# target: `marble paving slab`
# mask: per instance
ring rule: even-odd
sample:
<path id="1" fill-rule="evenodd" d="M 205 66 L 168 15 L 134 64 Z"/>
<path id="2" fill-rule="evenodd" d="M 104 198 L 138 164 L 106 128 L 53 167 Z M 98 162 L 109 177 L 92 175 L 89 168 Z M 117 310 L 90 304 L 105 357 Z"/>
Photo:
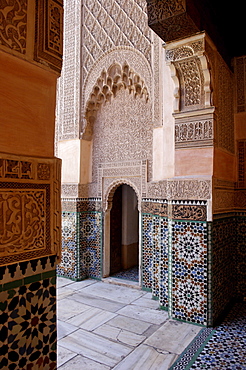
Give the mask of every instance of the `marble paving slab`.
<path id="1" fill-rule="evenodd" d="M 156 310 L 144 307 L 138 306 L 132 304 L 127 306 L 126 306 L 119 310 L 118 314 L 133 318 L 135 318 L 146 322 L 159 325 L 165 322 L 168 318 L 168 314 L 166 311 L 162 310 Z"/>
<path id="2" fill-rule="evenodd" d="M 58 340 L 70 334 L 76 330 L 78 330 L 79 329 L 75 326 L 60 320 L 57 320 L 57 336 Z"/>
<path id="3" fill-rule="evenodd" d="M 65 321 L 83 312 L 91 309 L 91 307 L 90 306 L 74 300 L 70 297 L 68 298 L 66 297 L 57 301 L 57 307 L 59 314 L 59 319 Z"/>
<path id="4" fill-rule="evenodd" d="M 200 331 L 202 328 L 198 326 L 172 320 L 170 320 L 162 326 L 151 336 L 145 341 L 145 343 L 156 348 L 177 354 L 181 354 L 183 351 L 190 343 Z"/>
<path id="5" fill-rule="evenodd" d="M 113 342 L 94 333 L 88 332 L 82 329 L 78 329 L 78 330 L 71 334 L 63 338 L 59 341 L 59 345 L 65 348 L 92 360 L 111 367 L 114 366 L 132 351 L 132 348 L 128 347 L 128 346 Z"/>
<path id="6" fill-rule="evenodd" d="M 78 291 L 88 286 L 92 286 L 90 285 L 98 283 L 97 282 L 96 280 L 90 279 L 85 279 L 87 280 L 78 281 L 73 283 L 69 288 L 73 289 L 74 290 L 78 290 Z"/>
<path id="7" fill-rule="evenodd" d="M 57 292 L 57 300 L 59 300 L 69 296 L 73 294 L 74 292 L 74 290 L 70 288 L 69 289 L 69 284 L 68 286 L 64 286 L 58 289 Z"/>
<path id="8" fill-rule="evenodd" d="M 83 292 L 86 293 L 117 302 L 125 304 L 129 304 L 144 295 L 143 291 L 122 286 L 118 286 L 101 282 L 98 282 L 98 283 L 90 286 L 83 289 Z"/>
<path id="9" fill-rule="evenodd" d="M 70 360 L 62 366 L 58 368 L 60 369 L 58 370 L 110 370 L 110 367 L 106 366 L 87 358 L 80 355 L 78 355 L 71 360 Z"/>
<path id="10" fill-rule="evenodd" d="M 159 353 L 156 349 L 143 344 L 138 347 L 128 356 L 115 367 L 114 370 L 167 370 L 177 358 L 177 355 L 168 353 Z"/>
<path id="11" fill-rule="evenodd" d="M 75 300 L 76 302 L 80 302 L 84 304 L 98 308 L 104 309 L 111 312 L 115 312 L 124 307 L 124 304 L 118 302 L 103 298 L 94 296 L 83 292 L 85 291 L 83 290 L 80 291 L 75 293 L 68 298 Z"/>
<path id="12" fill-rule="evenodd" d="M 105 311 L 102 311 L 94 315 L 90 318 L 84 321 L 80 326 L 80 328 L 90 331 L 92 331 L 109 321 L 111 319 L 115 317 L 116 315 L 113 313 Z"/>
<path id="13" fill-rule="evenodd" d="M 95 333 L 105 337 L 112 340 L 126 344 L 130 346 L 136 347 L 146 339 L 147 338 L 143 335 L 136 334 L 132 332 L 115 327 L 105 324 L 92 331 Z"/>
<path id="14" fill-rule="evenodd" d="M 146 297 L 142 297 L 131 303 L 134 305 L 136 305 L 148 308 L 155 309 L 155 310 L 159 309 L 159 301 L 157 300 L 150 299 L 149 297 L 145 298 Z"/>
<path id="15" fill-rule="evenodd" d="M 58 277 L 57 280 L 57 288 L 60 288 L 71 284 L 73 285 L 74 283 L 75 282 L 67 278 L 62 277 Z"/>
<path id="16" fill-rule="evenodd" d="M 61 366 L 71 359 L 76 357 L 78 355 L 75 352 L 67 349 L 58 345 L 57 348 L 57 368 L 58 366 L 60 370 L 60 366 Z"/>
<path id="17" fill-rule="evenodd" d="M 91 307 L 90 310 L 88 310 L 77 315 L 67 320 L 67 322 L 78 327 L 79 327 L 84 324 L 89 320 L 94 318 L 97 315 L 103 312 L 101 309 Z"/>
<path id="18" fill-rule="evenodd" d="M 140 320 L 118 315 L 118 316 L 111 320 L 109 320 L 107 324 L 115 327 L 129 331 L 136 334 L 142 334 L 146 331 L 151 327 L 151 324 Z"/>

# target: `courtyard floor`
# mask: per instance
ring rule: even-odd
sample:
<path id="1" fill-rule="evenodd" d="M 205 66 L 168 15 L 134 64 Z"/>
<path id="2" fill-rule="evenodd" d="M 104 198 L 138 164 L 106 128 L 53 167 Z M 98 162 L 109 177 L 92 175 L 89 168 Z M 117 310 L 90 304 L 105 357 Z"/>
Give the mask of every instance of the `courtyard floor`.
<path id="1" fill-rule="evenodd" d="M 151 293 L 145 292 L 137 288 L 137 283 L 131 282 L 131 287 L 127 286 L 127 282 L 117 279 L 124 285 L 116 285 L 114 279 L 107 279 L 103 282 L 90 279 L 79 282 L 74 282 L 68 279 L 59 277 L 57 282 L 58 306 L 58 370 L 107 370 L 111 369 L 120 370 L 150 370 L 167 370 L 203 328 L 169 319 L 166 311 L 158 309 L 158 301 L 152 300 Z"/>

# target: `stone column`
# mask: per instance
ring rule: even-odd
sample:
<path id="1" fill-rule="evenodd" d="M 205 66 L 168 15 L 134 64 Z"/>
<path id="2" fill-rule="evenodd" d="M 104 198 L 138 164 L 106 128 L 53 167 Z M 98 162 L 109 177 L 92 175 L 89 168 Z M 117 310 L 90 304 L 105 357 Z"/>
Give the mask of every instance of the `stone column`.
<path id="1" fill-rule="evenodd" d="M 0 309 L 2 317 L 0 333 L 1 347 L 1 366 L 5 368 L 23 368 L 56 369 L 56 264 L 60 254 L 61 209 L 60 204 L 61 181 L 60 177 L 61 161 L 54 156 L 55 109 L 56 99 L 56 82 L 61 70 L 63 25 L 63 5 L 61 0 L 50 0 L 46 2 L 27 0 L 22 1 L 17 0 L 7 3 L 3 1 L 0 5 L 1 28 L 0 35 L 0 95 L 1 117 L 0 154 L 0 254 L 1 304 Z"/>

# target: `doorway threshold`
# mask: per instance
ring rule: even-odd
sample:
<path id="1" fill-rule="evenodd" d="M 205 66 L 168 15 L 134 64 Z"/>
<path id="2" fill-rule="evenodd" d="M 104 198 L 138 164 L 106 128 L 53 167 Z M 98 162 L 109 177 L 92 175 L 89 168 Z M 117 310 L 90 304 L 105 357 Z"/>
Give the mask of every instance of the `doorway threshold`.
<path id="1" fill-rule="evenodd" d="M 132 288 L 141 290 L 141 288 L 139 284 L 139 282 L 132 281 L 119 278 L 111 277 L 105 277 L 107 278 L 102 278 L 102 281 L 106 283 L 111 284 L 123 286 Z"/>

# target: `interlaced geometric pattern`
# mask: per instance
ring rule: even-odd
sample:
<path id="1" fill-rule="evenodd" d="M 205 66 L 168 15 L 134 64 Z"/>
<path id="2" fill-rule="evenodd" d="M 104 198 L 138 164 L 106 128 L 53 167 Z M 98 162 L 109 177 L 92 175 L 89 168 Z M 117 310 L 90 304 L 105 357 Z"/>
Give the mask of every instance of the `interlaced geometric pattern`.
<path id="1" fill-rule="evenodd" d="M 132 47 L 144 54 L 150 64 L 151 61 L 151 53 L 150 30 L 148 26 L 146 3 L 144 0 L 84 0 L 84 11 L 83 50 L 82 54 L 83 58 L 83 69 L 84 77 L 86 77 L 92 66 L 98 58 L 113 47 L 122 46 L 127 46 Z"/>

